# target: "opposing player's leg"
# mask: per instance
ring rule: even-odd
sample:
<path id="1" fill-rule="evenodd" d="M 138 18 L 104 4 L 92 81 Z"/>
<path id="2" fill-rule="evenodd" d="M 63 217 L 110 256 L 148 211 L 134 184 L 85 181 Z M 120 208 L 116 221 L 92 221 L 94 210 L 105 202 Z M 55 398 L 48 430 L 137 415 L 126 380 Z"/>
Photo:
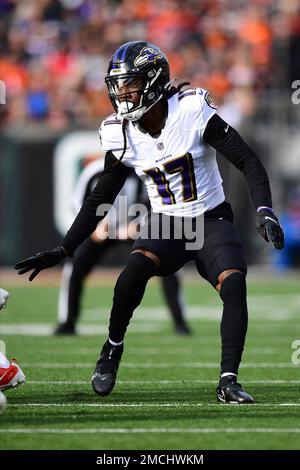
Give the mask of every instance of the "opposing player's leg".
<path id="1" fill-rule="evenodd" d="M 166 302 L 171 314 L 174 324 L 174 328 L 176 333 L 186 335 L 191 334 L 191 330 L 184 317 L 184 306 L 183 295 L 181 285 L 180 276 L 177 272 L 168 276 L 161 277 L 161 282 L 162 288 Z"/>
<path id="2" fill-rule="evenodd" d="M 4 391 L 10 388 L 14 388 L 24 383 L 26 379 L 25 375 L 14 358 L 10 362 L 7 358 L 1 351 L 0 353 L 0 391 Z"/>
<path id="3" fill-rule="evenodd" d="M 6 407 L 7 403 L 7 400 L 4 394 L 0 391 L 0 413 L 2 413 Z"/>
<path id="4" fill-rule="evenodd" d="M 1 310 L 6 307 L 9 297 L 9 292 L 8 292 L 4 289 L 0 288 L 0 310 Z"/>
<path id="5" fill-rule="evenodd" d="M 63 269 L 58 304 L 58 325 L 53 333 L 57 335 L 75 334 L 80 311 L 80 303 L 83 291 L 84 283 L 85 279 L 92 270 L 101 257 L 105 254 L 114 241 L 108 240 L 98 243 L 90 238 L 88 238 L 72 259 L 66 262 Z"/>
<path id="6" fill-rule="evenodd" d="M 239 236 L 233 224 L 227 220 L 211 219 L 205 221 L 205 240 L 203 248 L 197 253 L 196 262 L 198 270 L 218 291 L 223 302 L 223 311 L 221 325 L 221 339 L 222 343 L 220 380 L 217 390 L 218 401 L 229 403 L 254 403 L 253 398 L 242 389 L 241 385 L 237 383 L 237 376 L 246 337 L 248 318 L 246 291 L 246 274 L 247 270 L 242 247 Z"/>
<path id="7" fill-rule="evenodd" d="M 6 390 L 10 388 L 14 388 L 21 384 L 25 383 L 25 375 L 14 358 L 10 362 L 7 358 L 5 354 L 5 343 L 1 341 L 2 350 L 0 350 L 0 392 Z M 9 294 L 5 289 L 0 288 L 0 309 L 5 308 L 9 298 Z M 0 400 L 0 407 L 4 408 L 6 404 L 6 398 L 1 395 L 3 395 L 1 392 Z"/>

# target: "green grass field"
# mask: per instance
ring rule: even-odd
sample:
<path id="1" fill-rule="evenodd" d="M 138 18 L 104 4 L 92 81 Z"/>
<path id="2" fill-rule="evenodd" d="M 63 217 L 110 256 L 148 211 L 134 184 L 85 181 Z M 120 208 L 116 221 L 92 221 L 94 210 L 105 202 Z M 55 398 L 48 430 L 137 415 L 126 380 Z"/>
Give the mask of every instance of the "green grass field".
<path id="1" fill-rule="evenodd" d="M 175 335 L 157 282 L 151 282 L 141 307 L 135 312 L 127 338 L 117 384 L 112 394 L 104 399 L 95 395 L 90 384 L 90 378 L 101 346 L 105 339 L 113 287 L 88 287 L 85 294 L 80 328 L 81 334 L 75 337 L 54 337 L 49 334 L 56 322 L 57 288 L 32 285 L 8 288 L 11 292 L 10 304 L 1 316 L 1 336 L 6 342 L 8 357 L 17 357 L 27 377 L 26 385 L 7 391 L 8 405 L 1 417 L 0 449 L 144 449 L 300 449 L 300 365 L 292 365 L 292 342 L 300 338 L 299 323 L 300 297 L 298 279 L 284 279 L 264 280 L 262 276 L 258 281 L 250 277 L 248 289 L 249 305 L 249 325 L 247 343 L 239 378 L 246 390 L 256 398 L 258 404 L 242 406 L 217 404 L 215 392 L 217 383 L 220 345 L 219 326 L 221 303 L 217 294 L 203 281 L 185 282 L 188 316 L 194 334 L 189 337 Z"/>

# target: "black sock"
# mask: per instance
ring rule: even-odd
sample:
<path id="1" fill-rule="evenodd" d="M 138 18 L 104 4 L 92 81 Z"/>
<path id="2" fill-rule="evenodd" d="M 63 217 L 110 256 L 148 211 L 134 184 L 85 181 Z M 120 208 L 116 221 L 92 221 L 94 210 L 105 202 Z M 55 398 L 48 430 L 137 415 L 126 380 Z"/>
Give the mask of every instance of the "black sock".
<path id="1" fill-rule="evenodd" d="M 147 282 L 154 274 L 156 270 L 156 267 L 153 261 L 149 257 L 137 252 L 130 255 L 128 264 L 118 278 L 114 291 L 113 305 L 110 318 L 109 331 L 109 337 L 113 342 L 118 343 L 122 341 L 126 332 L 127 327 L 132 316 L 134 310 L 140 303 L 143 297 Z"/>
<path id="2" fill-rule="evenodd" d="M 223 301 L 223 314 L 221 324 L 222 353 L 221 366 L 221 373 L 230 372 L 237 374 L 244 346 L 247 329 L 248 317 L 246 294 L 246 282 L 244 274 L 240 272 L 234 272 L 225 279 L 222 284 L 220 294 Z"/>
<path id="3" fill-rule="evenodd" d="M 171 274 L 173 275 L 166 276 L 161 278 L 161 282 L 165 298 L 175 324 L 176 325 L 180 325 L 185 324 L 185 320 L 183 316 L 183 311 L 181 298 L 182 294 L 181 289 L 181 285 L 177 274 Z"/>

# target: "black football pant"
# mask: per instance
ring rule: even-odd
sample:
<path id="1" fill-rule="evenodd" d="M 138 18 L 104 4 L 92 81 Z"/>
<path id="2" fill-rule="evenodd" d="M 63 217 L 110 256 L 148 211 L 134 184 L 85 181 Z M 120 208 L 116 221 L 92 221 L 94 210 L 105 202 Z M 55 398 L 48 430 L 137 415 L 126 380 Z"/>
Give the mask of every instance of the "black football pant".
<path id="1" fill-rule="evenodd" d="M 156 254 L 160 261 L 160 267 L 156 268 L 154 262 L 149 258 L 137 252 L 130 255 L 128 264 L 120 275 L 115 287 L 114 298 L 110 321 L 109 334 L 111 340 L 118 343 L 122 341 L 134 310 L 140 303 L 143 297 L 147 282 L 153 275 L 168 275 L 178 270 L 188 261 L 193 260 L 200 275 L 216 287 L 218 283 L 218 277 L 224 270 L 235 269 L 241 271 L 231 275 L 223 281 L 220 296 L 223 302 L 223 312 L 221 324 L 222 353 L 221 358 L 221 373 L 228 372 L 237 373 L 243 351 L 247 328 L 248 315 L 246 297 L 246 283 L 245 279 L 247 270 L 240 238 L 233 224 L 228 203 L 223 203 L 208 214 L 204 224 L 204 243 L 202 248 L 194 251 L 186 249 L 186 240 L 173 238 L 165 239 L 138 238 L 135 242 L 132 251 L 141 248 Z M 155 217 L 149 224 L 158 222 Z"/>

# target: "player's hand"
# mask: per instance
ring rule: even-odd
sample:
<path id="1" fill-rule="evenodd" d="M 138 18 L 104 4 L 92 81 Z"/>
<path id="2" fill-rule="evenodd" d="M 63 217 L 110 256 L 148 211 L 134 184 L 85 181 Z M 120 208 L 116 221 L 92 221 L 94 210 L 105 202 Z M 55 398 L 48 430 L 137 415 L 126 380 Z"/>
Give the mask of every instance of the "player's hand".
<path id="1" fill-rule="evenodd" d="M 23 274 L 29 271 L 33 270 L 28 280 L 31 281 L 38 275 L 41 270 L 54 266 L 62 261 L 66 256 L 66 251 L 61 245 L 51 250 L 38 253 L 34 256 L 25 259 L 19 262 L 15 265 L 15 269 L 19 270 L 18 274 Z"/>
<path id="2" fill-rule="evenodd" d="M 284 246 L 284 233 L 278 219 L 271 208 L 261 208 L 257 213 L 256 222 L 257 220 L 257 229 L 263 238 L 268 242 L 272 242 L 275 248 L 281 250 Z"/>

